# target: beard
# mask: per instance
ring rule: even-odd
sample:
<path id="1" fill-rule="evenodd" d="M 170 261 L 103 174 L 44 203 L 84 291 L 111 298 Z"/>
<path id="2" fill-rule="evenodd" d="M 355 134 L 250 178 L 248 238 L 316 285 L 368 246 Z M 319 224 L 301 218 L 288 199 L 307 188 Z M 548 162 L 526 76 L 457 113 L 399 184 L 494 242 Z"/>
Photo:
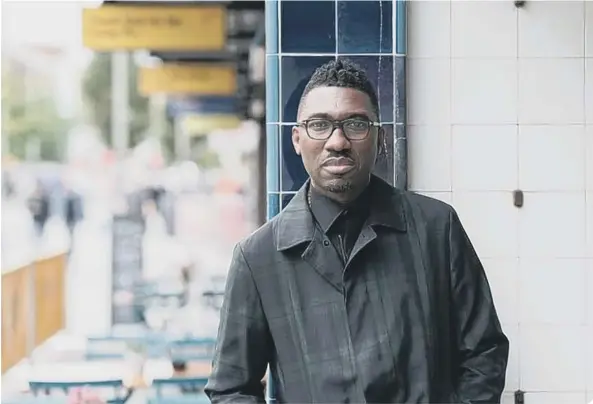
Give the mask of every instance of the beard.
<path id="1" fill-rule="evenodd" d="M 350 180 L 344 179 L 332 179 L 327 182 L 323 187 L 328 192 L 338 194 L 350 192 L 353 188 L 353 184 Z"/>

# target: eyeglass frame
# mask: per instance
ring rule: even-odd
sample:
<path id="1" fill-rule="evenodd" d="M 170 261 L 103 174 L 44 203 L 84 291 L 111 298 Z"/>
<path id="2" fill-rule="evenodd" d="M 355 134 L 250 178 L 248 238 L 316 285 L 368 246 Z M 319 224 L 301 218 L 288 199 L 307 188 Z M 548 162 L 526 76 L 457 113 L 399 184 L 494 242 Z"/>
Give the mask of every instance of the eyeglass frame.
<path id="1" fill-rule="evenodd" d="M 297 122 L 297 126 L 303 127 L 308 137 L 313 140 L 328 140 L 333 134 L 336 129 L 341 128 L 343 136 L 351 142 L 354 141 L 362 141 L 367 139 L 373 127 L 380 128 L 381 126 L 380 122 L 373 121 L 367 118 L 356 117 L 343 119 L 344 120 L 336 120 L 325 118 L 317 117 L 312 118 Z M 356 139 L 352 139 L 347 135 L 343 125 L 347 121 L 363 121 L 368 123 L 369 127 L 364 137 Z M 315 138 L 310 135 L 307 126 L 310 121 L 327 121 L 332 124 L 332 128 L 327 137 L 321 138 Z"/>

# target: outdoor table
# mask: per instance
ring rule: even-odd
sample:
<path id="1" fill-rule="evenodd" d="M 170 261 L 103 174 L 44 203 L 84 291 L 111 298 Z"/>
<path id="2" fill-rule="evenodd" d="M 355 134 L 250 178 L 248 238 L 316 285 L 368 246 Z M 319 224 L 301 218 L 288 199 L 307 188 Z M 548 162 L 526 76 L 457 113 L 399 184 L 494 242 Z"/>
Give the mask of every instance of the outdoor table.
<path id="1" fill-rule="evenodd" d="M 53 390 L 59 390 L 66 392 L 73 388 L 87 386 L 94 389 L 110 390 L 115 392 L 115 398 L 108 399 L 108 403 L 124 403 L 136 387 L 135 382 L 137 378 L 136 374 L 139 370 L 132 362 L 118 360 L 116 361 L 83 361 L 61 362 L 34 364 L 30 366 L 28 379 L 31 390 L 35 395 L 41 391 L 49 394 Z"/>

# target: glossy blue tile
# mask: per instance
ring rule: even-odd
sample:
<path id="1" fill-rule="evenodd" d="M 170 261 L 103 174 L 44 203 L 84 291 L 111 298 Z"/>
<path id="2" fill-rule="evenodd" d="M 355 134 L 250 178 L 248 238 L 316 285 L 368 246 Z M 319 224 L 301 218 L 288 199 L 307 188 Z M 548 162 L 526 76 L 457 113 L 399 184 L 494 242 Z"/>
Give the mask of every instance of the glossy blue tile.
<path id="1" fill-rule="evenodd" d="M 279 125 L 269 124 L 266 127 L 266 166 L 267 188 L 267 192 L 279 192 L 280 188 L 279 171 L 280 173 L 280 133 L 281 133 Z"/>
<path id="2" fill-rule="evenodd" d="M 354 62 L 366 71 L 369 78 L 374 85 L 377 92 L 377 96 L 379 100 L 380 114 L 380 122 L 393 122 L 394 116 L 394 94 L 393 56 L 349 56 L 344 58 L 346 58 Z"/>
<path id="3" fill-rule="evenodd" d="M 395 123 L 405 123 L 407 114 L 406 109 L 406 56 L 396 56 L 394 58 L 394 62 L 395 106 Z"/>
<path id="4" fill-rule="evenodd" d="M 294 194 L 283 194 L 281 198 L 282 200 L 282 209 L 284 209 L 290 202 L 294 196 Z"/>
<path id="5" fill-rule="evenodd" d="M 266 89 L 266 116 L 267 122 L 279 122 L 280 118 L 279 111 L 280 111 L 279 94 L 279 56 L 273 55 L 266 55 L 266 79 L 265 83 Z"/>
<path id="6" fill-rule="evenodd" d="M 405 55 L 407 51 L 407 6 L 406 1 L 400 0 L 395 0 L 396 12 L 395 24 L 396 34 L 396 53 L 400 55 Z"/>
<path id="7" fill-rule="evenodd" d="M 282 126 L 282 133 L 281 142 L 282 164 L 281 191 L 285 192 L 296 191 L 304 184 L 308 177 L 308 175 L 305 170 L 301 157 L 297 155 L 292 144 L 292 126 Z"/>
<path id="8" fill-rule="evenodd" d="M 265 40 L 266 53 L 270 54 L 274 54 L 278 53 L 278 38 L 279 34 L 278 29 L 279 14 L 278 12 L 279 6 L 279 2 L 275 0 L 265 0 L 265 31 L 266 35 Z"/>
<path id="9" fill-rule="evenodd" d="M 278 194 L 268 194 L 267 199 L 268 199 L 267 204 L 267 215 L 268 220 L 271 219 L 275 216 L 280 212 L 280 200 L 279 202 L 280 195 Z"/>
<path id="10" fill-rule="evenodd" d="M 407 141 L 406 134 L 407 126 L 398 124 L 395 127 L 394 162 L 395 181 L 394 186 L 399 189 L 407 189 L 408 183 L 406 161 L 407 163 Z"/>
<path id="11" fill-rule="evenodd" d="M 287 57 L 283 56 L 281 62 L 281 69 L 282 93 L 281 95 L 283 108 L 282 113 L 282 122 L 296 122 L 298 105 L 305 86 L 316 68 L 333 59 L 332 57 L 311 56 Z"/>
<path id="12" fill-rule="evenodd" d="M 284 53 L 334 53 L 336 49 L 335 26 L 335 13 L 336 1 L 281 1 L 281 51 Z"/>
<path id="13" fill-rule="evenodd" d="M 373 173 L 393 185 L 394 181 L 394 156 L 393 152 L 394 148 L 394 132 L 393 125 L 389 124 L 382 124 L 383 136 L 380 140 L 380 146 L 378 158 Z"/>
<path id="14" fill-rule="evenodd" d="M 338 3 L 338 53 L 391 53 L 393 48 L 392 43 L 393 10 L 392 1 L 360 1 L 340 0 Z"/>

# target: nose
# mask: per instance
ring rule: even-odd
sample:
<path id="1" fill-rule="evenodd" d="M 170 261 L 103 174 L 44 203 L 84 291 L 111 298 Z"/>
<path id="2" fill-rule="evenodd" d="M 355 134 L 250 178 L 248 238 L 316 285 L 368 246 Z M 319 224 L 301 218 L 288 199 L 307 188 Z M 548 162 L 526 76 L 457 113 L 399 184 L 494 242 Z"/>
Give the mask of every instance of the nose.
<path id="1" fill-rule="evenodd" d="M 350 141 L 346 138 L 341 128 L 335 128 L 330 137 L 326 140 L 325 147 L 328 150 L 339 151 L 346 150 L 350 149 L 351 145 Z"/>

